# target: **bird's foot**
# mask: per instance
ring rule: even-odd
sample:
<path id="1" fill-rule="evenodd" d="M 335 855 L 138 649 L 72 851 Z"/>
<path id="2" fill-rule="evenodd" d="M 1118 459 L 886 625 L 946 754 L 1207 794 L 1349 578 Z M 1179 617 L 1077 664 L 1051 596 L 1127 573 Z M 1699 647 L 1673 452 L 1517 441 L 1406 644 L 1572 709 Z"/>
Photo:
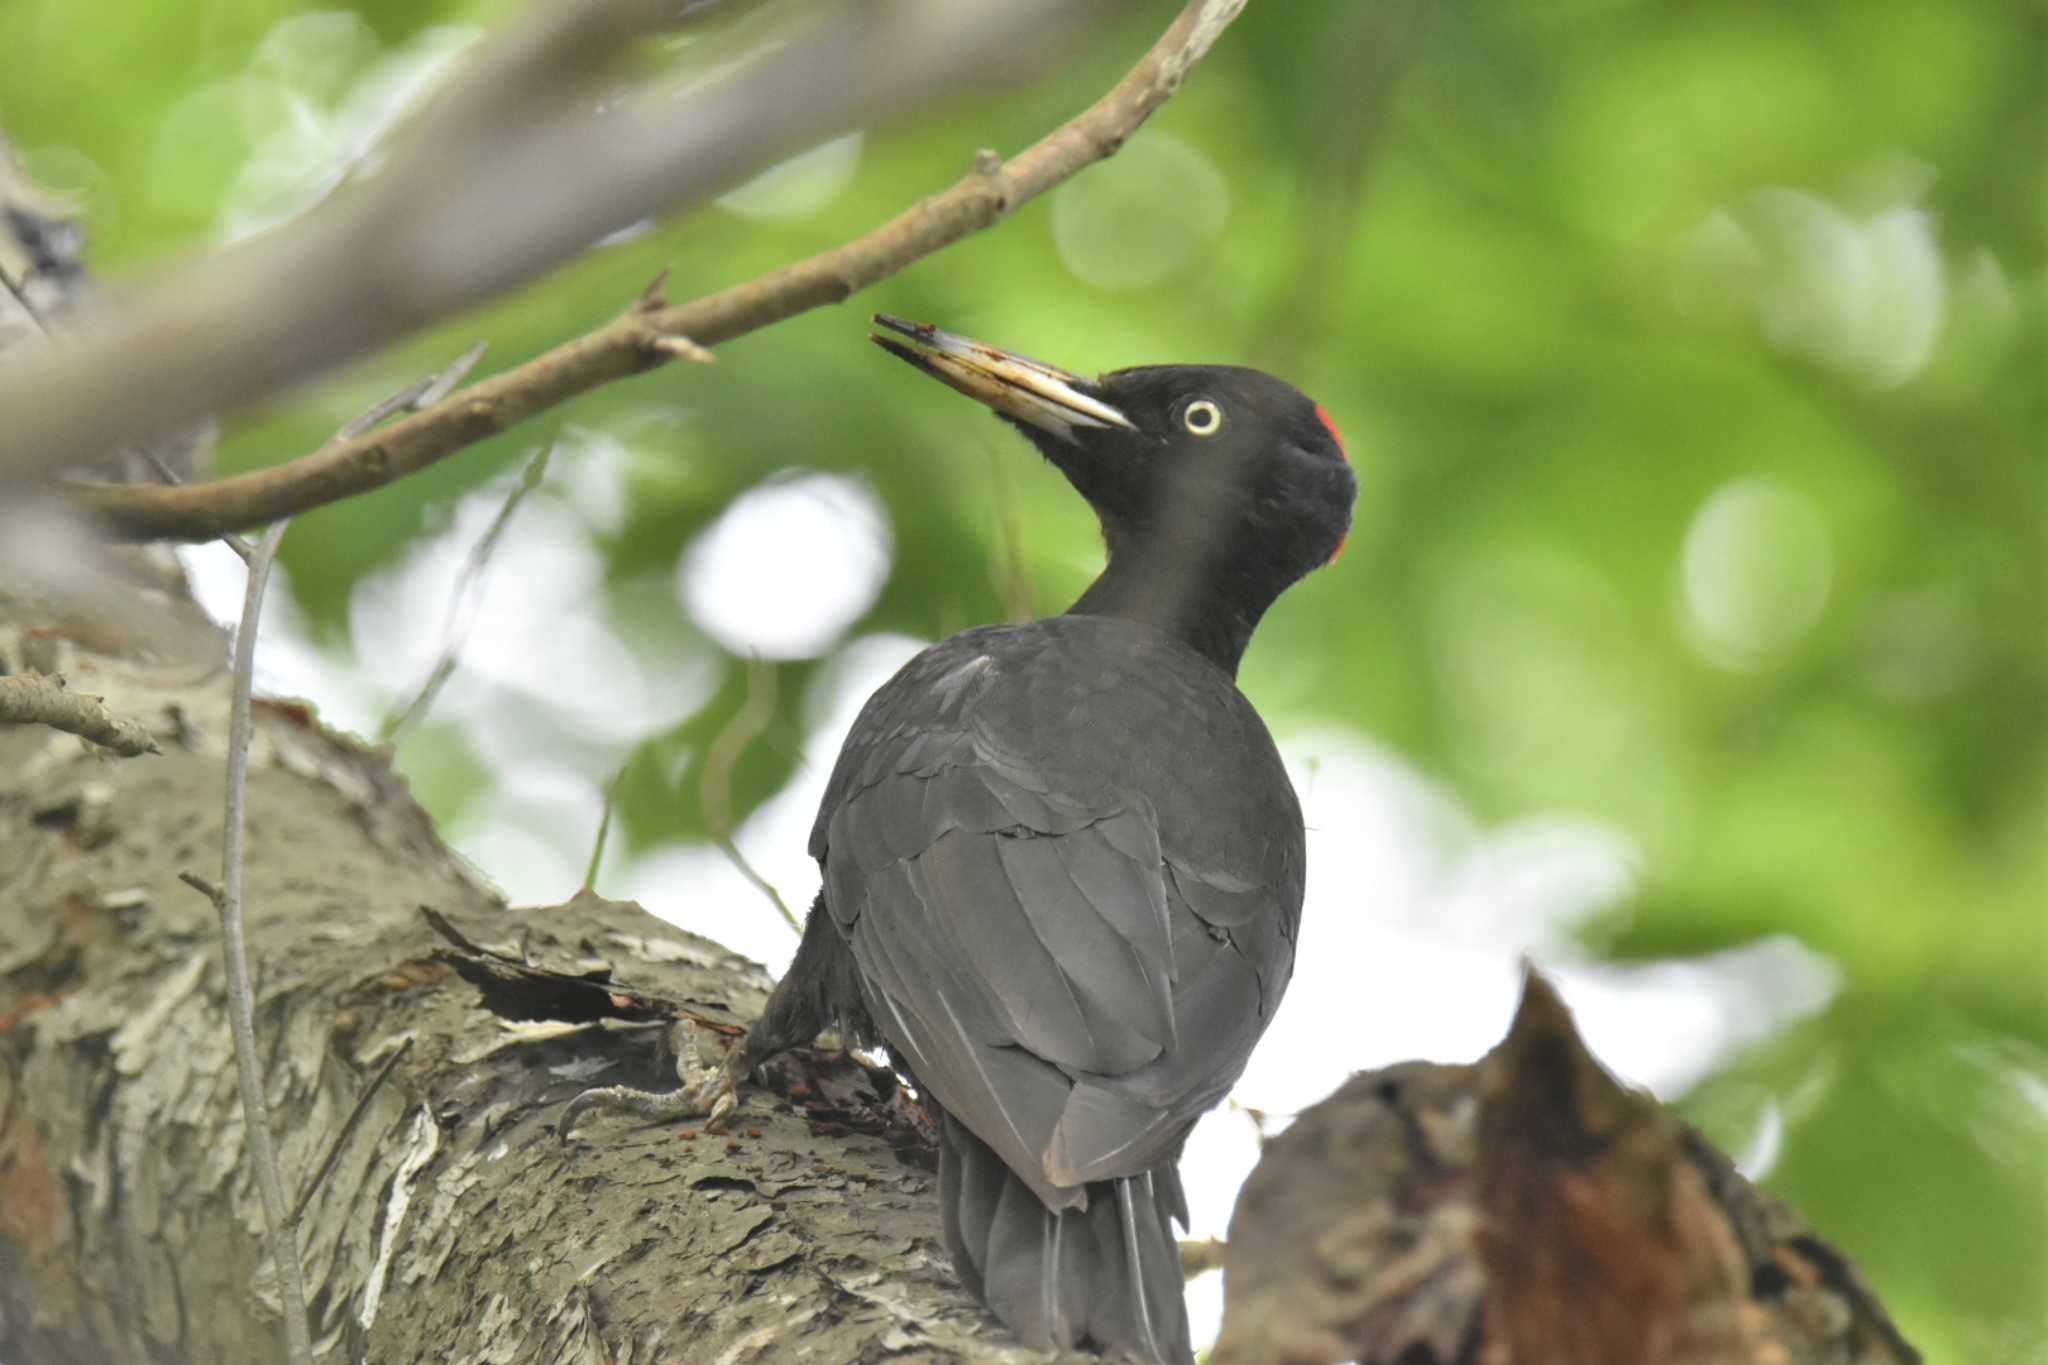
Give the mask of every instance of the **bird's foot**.
<path id="1" fill-rule="evenodd" d="M 695 1047 L 681 1046 L 677 1048 L 676 1067 L 680 1085 L 669 1091 L 647 1091 L 619 1085 L 587 1089 L 568 1101 L 556 1126 L 558 1136 L 566 1141 L 577 1118 L 589 1110 L 600 1109 L 624 1112 L 655 1119 L 706 1118 L 706 1131 L 721 1132 L 724 1121 L 738 1105 L 748 1069 L 745 1062 L 746 1048 L 743 1042 L 732 1049 L 721 1064 L 707 1073 L 698 1065 Z"/>

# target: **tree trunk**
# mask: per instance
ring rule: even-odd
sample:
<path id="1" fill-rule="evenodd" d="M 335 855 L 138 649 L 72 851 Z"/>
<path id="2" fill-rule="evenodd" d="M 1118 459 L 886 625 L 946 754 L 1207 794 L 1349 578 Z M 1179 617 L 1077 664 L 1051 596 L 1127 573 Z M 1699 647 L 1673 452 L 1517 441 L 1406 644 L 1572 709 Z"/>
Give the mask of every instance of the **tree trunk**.
<path id="1" fill-rule="evenodd" d="M 629 906 L 584 897 L 566 906 L 510 912 L 440 841 L 383 756 L 324 730 L 303 706 L 259 703 L 250 768 L 247 917 L 268 1093 L 289 1195 L 306 1200 L 299 1233 L 316 1343 L 328 1359 L 474 1361 L 818 1360 L 1023 1358 L 955 1282 L 938 1235 L 931 1165 L 902 1101 L 850 1059 L 819 1058 L 797 1082 L 809 1112 L 755 1089 L 722 1135 L 593 1115 L 565 1142 L 552 1129 L 561 1104 L 594 1080 L 662 1086 L 663 1019 L 707 1035 L 736 1033 L 758 1012 L 770 984 L 761 968 Z M 161 754 L 111 761 L 76 738 L 36 726 L 0 726 L 0 1359 L 15 1364 L 275 1360 L 280 1333 L 235 1088 L 215 911 L 177 875 L 219 871 L 228 675 L 210 661 L 90 652 L 58 622 L 19 602 L 0 632 L 0 663 L 18 671 L 30 657 L 154 732 Z"/>

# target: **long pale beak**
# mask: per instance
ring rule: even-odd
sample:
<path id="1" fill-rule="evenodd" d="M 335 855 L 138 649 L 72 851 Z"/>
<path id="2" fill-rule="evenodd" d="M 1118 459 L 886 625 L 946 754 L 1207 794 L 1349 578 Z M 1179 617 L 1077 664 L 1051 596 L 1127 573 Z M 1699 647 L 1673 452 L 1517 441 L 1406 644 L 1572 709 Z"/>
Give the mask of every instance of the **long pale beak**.
<path id="1" fill-rule="evenodd" d="M 1123 413 L 1094 395 L 1095 384 L 1075 374 L 920 323 L 877 312 L 872 319 L 876 326 L 910 339 L 911 345 L 876 332 L 870 338 L 888 351 L 1005 416 L 1072 440 L 1076 428 L 1136 428 Z"/>

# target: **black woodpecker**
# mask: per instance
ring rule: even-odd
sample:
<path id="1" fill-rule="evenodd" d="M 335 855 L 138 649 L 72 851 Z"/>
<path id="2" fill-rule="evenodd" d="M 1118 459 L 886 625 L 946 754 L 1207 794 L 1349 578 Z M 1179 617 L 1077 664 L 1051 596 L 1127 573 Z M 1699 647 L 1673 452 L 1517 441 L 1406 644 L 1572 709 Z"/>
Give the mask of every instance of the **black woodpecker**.
<path id="1" fill-rule="evenodd" d="M 809 840 L 824 880 L 791 968 L 721 1076 L 727 1091 L 762 1061 L 829 1028 L 885 1047 L 939 1114 L 942 1229 L 962 1281 L 1023 1340 L 1038 1347 L 1079 1347 L 1179 1365 L 1193 1360 L 1174 1222 L 1187 1220 L 1177 1161 L 1191 1125 L 1230 1090 L 1276 1010 L 1291 974 L 1304 885 L 1304 828 L 1297 799 L 1266 727 L 1233 680 L 1259 618 L 1284 590 L 1337 555 L 1350 524 L 1357 483 L 1328 414 L 1289 384 L 1249 368 L 1183 365 L 1131 367 L 1091 380 L 930 327 L 876 314 L 880 346 L 987 406 L 1023 432 L 1097 512 L 1109 555 L 1104 572 L 1064 615 L 966 630 L 918 654 L 868 700 L 844 743 Z"/>

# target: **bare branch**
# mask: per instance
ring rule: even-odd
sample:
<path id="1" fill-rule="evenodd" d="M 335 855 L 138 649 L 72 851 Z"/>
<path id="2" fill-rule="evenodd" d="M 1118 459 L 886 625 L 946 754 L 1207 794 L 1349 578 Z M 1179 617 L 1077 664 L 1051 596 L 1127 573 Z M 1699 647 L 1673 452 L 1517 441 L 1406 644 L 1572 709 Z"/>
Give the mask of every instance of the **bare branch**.
<path id="1" fill-rule="evenodd" d="M 674 18 L 671 0 L 555 0 L 480 54 L 392 152 L 379 172 L 276 231 L 243 241 L 120 304 L 82 314 L 70 346 L 45 348 L 0 372 L 0 410 L 10 414 L 0 471 L 13 476 L 89 462 L 132 441 L 238 405 L 382 345 L 530 279 L 626 224 L 702 201 L 774 161 L 854 126 L 870 125 L 945 91 L 1018 70 L 1020 56 L 1038 57 L 1103 6 L 1069 0 L 1025 6 L 994 0 L 805 7 L 809 21 L 678 93 L 660 81 L 619 93 L 615 59 L 641 34 Z M 496 430 L 527 412 L 487 412 L 481 429 Z M 696 336 L 689 328 L 662 326 L 660 332 Z"/>
<path id="2" fill-rule="evenodd" d="M 0 678 L 0 723 L 40 724 L 82 737 L 124 758 L 161 752 L 146 726 L 114 716 L 98 698 L 68 690 L 62 677 L 31 673 Z"/>
<path id="3" fill-rule="evenodd" d="M 439 373 L 431 377 L 417 393 L 410 396 L 402 407 L 408 411 L 419 411 L 443 401 L 474 368 L 488 348 L 488 341 L 480 339 Z M 345 431 L 341 436 L 345 439 L 361 434 L 359 431 Z"/>
<path id="4" fill-rule="evenodd" d="M 592 388 L 643 372 L 674 359 L 669 338 L 687 338 L 698 347 L 711 347 L 819 306 L 840 302 L 947 246 L 987 227 L 1114 151 L 1152 112 L 1173 94 L 1244 0 L 1193 0 L 1131 71 L 1093 106 L 1006 162 L 985 154 L 963 181 L 912 206 L 861 238 L 693 302 L 663 306 L 659 279 L 619 318 L 509 371 L 491 377 L 371 436 L 341 442 L 291 462 L 184 490 L 95 485 L 71 490 L 117 536 L 132 539 L 199 540 L 364 493 L 412 473 Z"/>
<path id="5" fill-rule="evenodd" d="M 600 822 L 582 886 L 584 892 L 594 894 L 597 877 L 605 854 L 615 808 L 618 789 L 627 772 L 627 765 L 622 765 L 614 774 L 604 789 L 603 805 Z"/>
<path id="6" fill-rule="evenodd" d="M 713 835 L 714 844 L 742 876 L 768 899 L 786 924 L 800 936 L 803 931 L 802 924 L 775 886 L 759 873 L 746 858 L 730 835 Z"/>
<path id="7" fill-rule="evenodd" d="M 398 391 L 349 422 L 330 440 L 329 445 L 358 438 L 396 414 L 418 411 L 444 400 L 478 363 L 488 346 L 488 341 L 479 340 L 438 373 L 423 378 Z"/>
<path id="8" fill-rule="evenodd" d="M 247 1135 L 279 1285 L 288 1356 L 294 1365 L 311 1365 L 312 1355 L 296 1232 L 296 1218 L 287 1207 L 275 1147 L 266 1112 L 262 1072 L 253 1019 L 253 995 L 243 927 L 242 894 L 248 753 L 250 744 L 254 654 L 263 595 L 287 522 L 278 522 L 264 535 L 251 559 L 241 621 L 235 640 L 227 772 L 222 884 L 217 888 L 188 873 L 182 879 L 212 899 L 221 921 L 229 1007 Z"/>
<path id="9" fill-rule="evenodd" d="M 137 449 L 144 462 L 168 486 L 180 486 L 188 481 L 153 444 L 145 443 Z M 242 536 L 233 532 L 225 532 L 219 538 L 246 566 L 252 562 L 254 551 L 250 543 Z"/>

